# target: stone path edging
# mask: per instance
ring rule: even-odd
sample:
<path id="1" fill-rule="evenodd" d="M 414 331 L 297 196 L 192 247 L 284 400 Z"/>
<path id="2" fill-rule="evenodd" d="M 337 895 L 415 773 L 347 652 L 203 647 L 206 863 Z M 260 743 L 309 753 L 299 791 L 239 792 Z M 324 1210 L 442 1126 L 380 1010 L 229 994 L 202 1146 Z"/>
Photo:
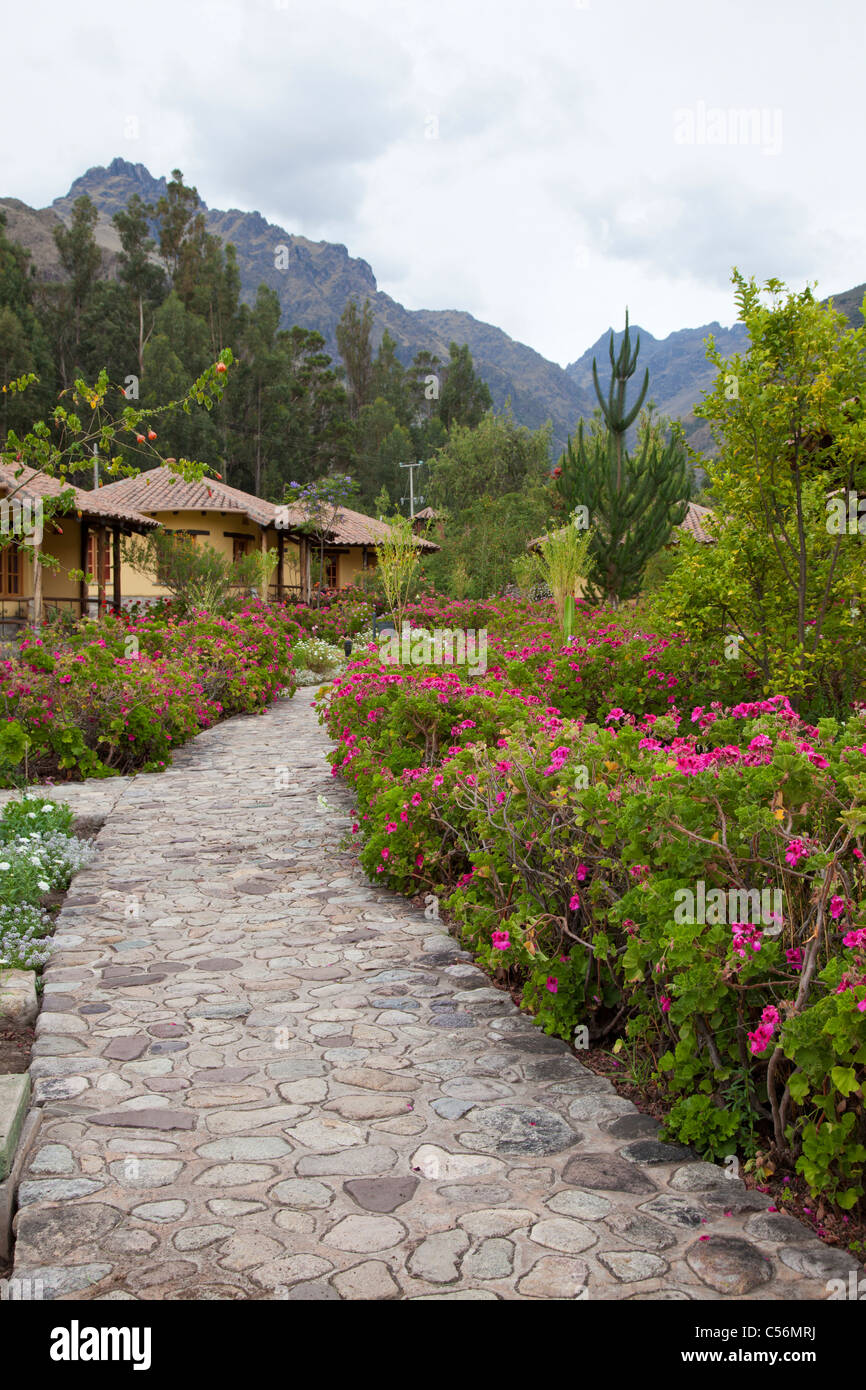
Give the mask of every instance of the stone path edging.
<path id="1" fill-rule="evenodd" d="M 42 1281 L 46 1297 L 65 1299 L 824 1299 L 828 1281 L 860 1270 L 850 1255 L 828 1248 L 791 1216 L 767 1211 L 770 1200 L 656 1135 L 657 1125 L 576 1060 L 564 1043 L 543 1036 L 441 930 L 403 900 L 368 883 L 339 842 L 348 825 L 346 792 L 328 774 L 325 737 L 303 693 L 255 718 L 234 718 L 197 737 L 163 774 L 132 778 L 108 800 L 105 785 L 55 790 L 83 815 L 113 806 L 98 839 L 99 856 L 74 881 L 61 912 L 30 1071 L 43 1122 L 20 1183 L 14 1275 Z"/>

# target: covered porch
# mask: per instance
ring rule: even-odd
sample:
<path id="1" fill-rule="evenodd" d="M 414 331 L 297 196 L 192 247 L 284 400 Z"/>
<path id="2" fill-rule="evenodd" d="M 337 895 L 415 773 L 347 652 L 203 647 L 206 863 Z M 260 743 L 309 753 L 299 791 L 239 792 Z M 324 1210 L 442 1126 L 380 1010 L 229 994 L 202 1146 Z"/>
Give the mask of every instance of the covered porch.
<path id="1" fill-rule="evenodd" d="M 30 504 L 29 517 L 35 518 L 21 535 L 7 525 L 0 551 L 0 634 L 8 639 L 27 627 L 38 630 L 44 622 L 65 613 L 77 618 L 121 610 L 123 602 L 120 550 L 122 536 L 153 529 L 158 523 L 131 510 L 104 505 L 101 498 L 48 475 L 0 463 L 0 504 L 14 514 L 13 503 Z M 43 516 L 44 502 L 71 491 L 72 503 L 69 510 Z"/>

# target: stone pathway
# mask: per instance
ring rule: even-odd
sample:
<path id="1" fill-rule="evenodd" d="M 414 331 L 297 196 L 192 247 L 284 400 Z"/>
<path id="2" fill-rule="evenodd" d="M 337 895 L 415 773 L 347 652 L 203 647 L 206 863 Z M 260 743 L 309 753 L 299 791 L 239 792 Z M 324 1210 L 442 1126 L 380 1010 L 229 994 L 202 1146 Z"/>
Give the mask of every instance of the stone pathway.
<path id="1" fill-rule="evenodd" d="M 523 1017 L 440 928 L 400 899 L 368 884 L 339 843 L 349 824 L 347 793 L 328 775 L 325 738 L 303 692 L 260 717 L 232 719 L 187 745 L 167 772 L 72 794 L 78 809 L 112 806 L 94 863 L 76 877 L 62 912 L 38 1026 L 32 1074 L 43 1121 L 21 1184 L 14 1275 L 43 1280 L 44 1297 L 112 1299 L 826 1299 L 826 1280 L 849 1276 L 852 1257 L 826 1248 L 793 1218 L 766 1211 L 769 1200 L 656 1136 L 656 1125 Z"/>

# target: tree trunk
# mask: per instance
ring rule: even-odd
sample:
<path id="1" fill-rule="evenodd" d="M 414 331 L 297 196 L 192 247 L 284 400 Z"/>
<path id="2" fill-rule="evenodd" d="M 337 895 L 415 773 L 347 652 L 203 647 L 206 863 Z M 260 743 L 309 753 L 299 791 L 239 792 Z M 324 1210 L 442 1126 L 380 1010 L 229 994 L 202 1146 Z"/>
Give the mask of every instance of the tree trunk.
<path id="1" fill-rule="evenodd" d="M 255 465 L 255 482 L 254 491 L 257 496 L 260 496 L 261 482 L 261 425 L 262 415 L 261 396 L 262 390 L 260 382 L 257 388 L 256 442 Z"/>

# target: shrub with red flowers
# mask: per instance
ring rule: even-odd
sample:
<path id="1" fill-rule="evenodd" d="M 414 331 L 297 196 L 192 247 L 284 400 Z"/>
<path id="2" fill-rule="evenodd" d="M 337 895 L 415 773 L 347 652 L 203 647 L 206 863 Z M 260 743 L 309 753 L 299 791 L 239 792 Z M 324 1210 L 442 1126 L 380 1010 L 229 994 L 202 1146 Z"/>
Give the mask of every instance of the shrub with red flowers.
<path id="1" fill-rule="evenodd" d="M 607 623 L 594 637 L 564 649 L 532 619 L 531 652 L 495 633 L 491 667 L 471 682 L 458 670 L 381 666 L 372 651 L 351 664 L 322 702 L 322 715 L 337 743 L 332 770 L 355 786 L 362 863 L 370 876 L 408 894 L 435 893 L 481 962 L 522 993 L 523 1003 L 548 1033 L 612 1042 L 620 1036 L 643 1057 L 670 1102 L 667 1132 L 711 1157 L 770 1148 L 804 1174 L 814 1192 L 847 1208 L 862 1199 L 866 1169 L 866 894 L 862 840 L 866 826 L 866 723 L 862 717 L 806 723 L 782 697 L 763 698 L 749 688 L 718 698 L 731 678 L 724 670 L 671 681 L 694 658 L 685 650 Z M 435 605 L 412 617 L 431 626 L 484 626 L 479 605 Z M 684 708 L 683 690 L 703 696 Z"/>
<path id="2" fill-rule="evenodd" d="M 370 628 L 374 613 L 373 603 L 359 591 L 351 587 L 333 592 L 318 605 L 301 603 L 287 604 L 282 608 L 287 618 L 296 622 L 303 636 L 317 637 L 331 644 L 341 644 L 344 639 Z"/>
<path id="3" fill-rule="evenodd" d="M 291 645 L 298 631 L 296 623 L 260 604 L 252 603 L 228 618 L 201 614 L 189 619 L 172 618 L 170 611 L 87 622 L 61 638 L 26 636 L 14 657 L 0 664 L 0 785 L 51 777 L 76 778 L 158 770 L 170 762 L 173 751 L 200 731 L 233 714 L 260 711 L 282 690 L 294 691 Z"/>

